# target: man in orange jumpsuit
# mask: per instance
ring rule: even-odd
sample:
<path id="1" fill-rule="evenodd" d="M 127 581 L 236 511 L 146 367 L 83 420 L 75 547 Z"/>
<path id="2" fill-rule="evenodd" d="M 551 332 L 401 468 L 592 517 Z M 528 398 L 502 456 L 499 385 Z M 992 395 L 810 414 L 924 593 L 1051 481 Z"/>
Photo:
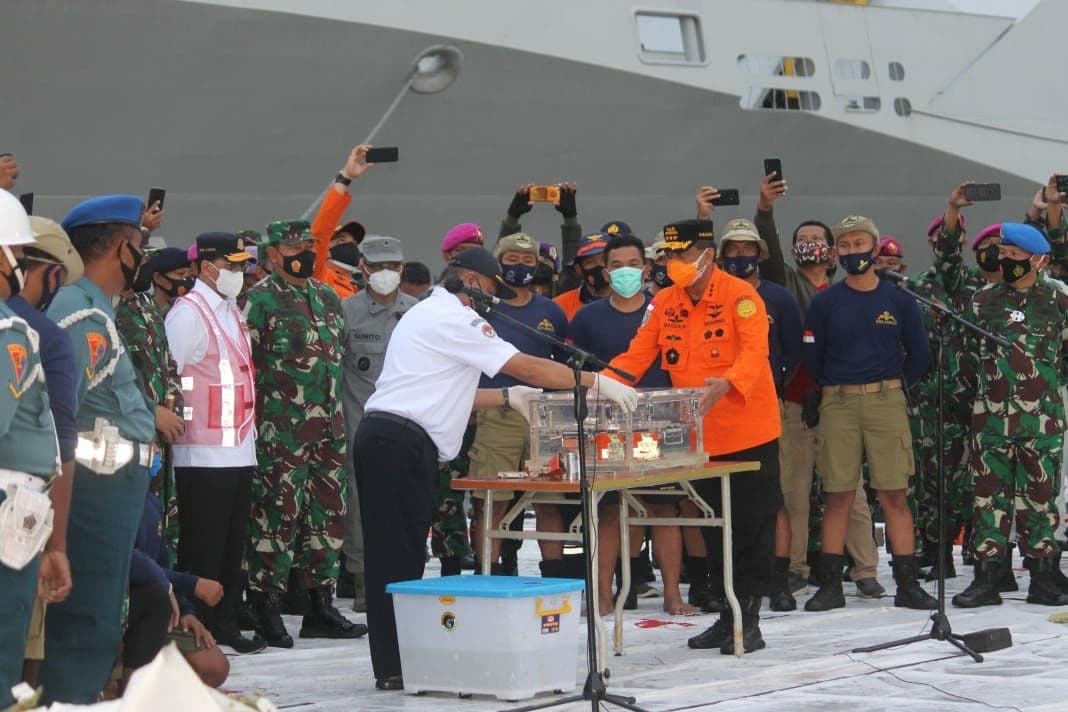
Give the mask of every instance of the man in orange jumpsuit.
<path id="1" fill-rule="evenodd" d="M 782 504 L 777 442 L 781 432 L 779 409 L 769 358 L 767 313 L 762 299 L 751 285 L 716 268 L 713 222 L 691 218 L 664 227 L 664 249 L 668 257 L 667 269 L 673 285 L 660 290 L 647 308 L 645 319 L 626 352 L 612 360 L 611 364 L 640 378 L 657 355 L 676 388 L 704 387 L 700 405 L 704 418 L 704 446 L 711 460 L 759 461 L 760 470 L 736 475 L 731 481 L 734 587 L 742 609 L 745 653 L 766 647 L 758 626 L 761 597 L 772 592 L 774 581 L 774 535 L 776 515 Z M 729 606 L 721 605 L 721 617 L 712 627 L 689 641 L 690 648 L 719 648 L 722 654 L 733 654 L 732 615 Z M 721 505 L 719 480 L 703 479 L 694 484 L 699 494 L 719 512 Z M 710 555 L 723 551 L 720 531 L 713 528 L 702 528 Z"/>
<path id="2" fill-rule="evenodd" d="M 352 243 L 356 246 L 363 239 L 365 230 L 359 222 L 350 222 L 338 229 L 339 221 L 352 200 L 348 186 L 375 164 L 366 163 L 365 156 L 371 145 L 359 145 L 352 150 L 343 167 L 337 174 L 331 187 L 327 190 L 311 228 L 315 241 L 316 260 L 313 277 L 329 285 L 342 300 L 356 293 L 357 289 L 353 282 L 353 273 L 332 263 L 332 249 L 342 244 Z M 349 264 L 354 268 L 358 263 L 358 255 L 354 255 L 355 261 L 351 262 L 339 258 L 337 261 Z"/>

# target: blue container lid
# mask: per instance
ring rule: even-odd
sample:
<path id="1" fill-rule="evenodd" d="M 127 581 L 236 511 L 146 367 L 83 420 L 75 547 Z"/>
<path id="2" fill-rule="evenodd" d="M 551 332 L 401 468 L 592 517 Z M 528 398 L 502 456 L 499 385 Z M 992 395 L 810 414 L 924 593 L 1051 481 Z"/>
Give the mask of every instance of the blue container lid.
<path id="1" fill-rule="evenodd" d="M 490 598 L 517 598 L 547 595 L 584 590 L 584 581 L 580 579 L 471 575 L 455 575 L 443 577 L 391 583 L 386 586 L 386 592 L 415 595 L 448 596 Z"/>

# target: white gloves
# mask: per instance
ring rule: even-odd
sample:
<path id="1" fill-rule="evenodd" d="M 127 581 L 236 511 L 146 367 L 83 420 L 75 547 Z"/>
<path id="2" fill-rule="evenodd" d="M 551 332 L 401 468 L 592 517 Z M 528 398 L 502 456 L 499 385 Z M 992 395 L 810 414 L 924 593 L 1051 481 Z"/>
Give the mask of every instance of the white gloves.
<path id="1" fill-rule="evenodd" d="M 615 402 L 626 412 L 633 412 L 638 402 L 639 395 L 635 389 L 600 374 L 596 374 L 594 387 L 590 391 L 590 395 L 595 398 L 602 397 L 607 398 Z"/>
<path id="2" fill-rule="evenodd" d="M 535 388 L 517 385 L 506 389 L 508 405 L 520 413 L 523 417 L 529 421 L 530 412 L 529 405 L 531 399 L 535 396 L 540 395 L 543 391 L 539 388 Z"/>

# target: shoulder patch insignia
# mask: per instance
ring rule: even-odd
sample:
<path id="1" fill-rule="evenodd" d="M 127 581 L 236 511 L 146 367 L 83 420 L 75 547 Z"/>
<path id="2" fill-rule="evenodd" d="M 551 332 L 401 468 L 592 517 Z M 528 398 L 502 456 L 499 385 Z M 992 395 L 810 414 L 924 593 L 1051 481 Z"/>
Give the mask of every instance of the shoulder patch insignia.
<path id="1" fill-rule="evenodd" d="M 755 303 L 750 298 L 743 298 L 737 303 L 736 310 L 739 317 L 744 318 L 749 318 L 755 315 L 758 311 Z"/>
<path id="2" fill-rule="evenodd" d="M 489 338 L 495 338 L 496 336 L 495 330 L 493 328 L 489 323 L 484 323 L 481 328 L 482 334 Z"/>
<path id="3" fill-rule="evenodd" d="M 28 353 L 25 347 L 20 344 L 9 344 L 7 347 L 8 353 L 12 363 L 15 377 L 14 381 L 9 381 L 9 388 L 14 398 L 19 399 L 24 391 L 18 387 L 22 384 L 28 361 Z"/>
<path id="4" fill-rule="evenodd" d="M 109 345 L 106 336 L 98 332 L 88 332 L 86 336 L 88 348 L 89 362 L 86 368 L 87 375 L 92 378 L 102 358 L 107 351 Z"/>
<path id="5" fill-rule="evenodd" d="M 895 316 L 887 310 L 885 310 L 876 318 L 875 323 L 881 325 L 887 325 L 896 326 L 898 323 Z"/>

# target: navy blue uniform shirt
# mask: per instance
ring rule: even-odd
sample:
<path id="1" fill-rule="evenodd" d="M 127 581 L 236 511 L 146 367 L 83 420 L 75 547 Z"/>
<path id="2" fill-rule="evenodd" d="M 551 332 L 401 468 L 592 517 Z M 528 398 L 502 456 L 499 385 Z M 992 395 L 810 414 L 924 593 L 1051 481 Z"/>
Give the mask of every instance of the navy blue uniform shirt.
<path id="1" fill-rule="evenodd" d="M 641 325 L 651 298 L 647 295 L 642 308 L 628 313 L 618 310 L 608 298 L 594 301 L 580 308 L 569 325 L 569 340 L 581 349 L 597 356 L 606 362 L 627 351 L 629 344 Z M 640 388 L 671 388 L 670 378 L 660 365 L 660 359 L 658 355 L 636 386 Z"/>
<path id="2" fill-rule="evenodd" d="M 56 430 L 61 460 L 66 463 L 74 460 L 78 434 L 76 420 L 77 406 L 76 383 L 77 363 L 71 339 L 67 333 L 43 313 L 32 306 L 19 295 L 15 295 L 6 300 L 8 307 L 29 324 L 40 335 L 39 352 L 45 376 L 50 405 Z"/>
<path id="3" fill-rule="evenodd" d="M 785 382 L 791 377 L 801 361 L 802 331 L 802 315 L 796 298 L 781 285 L 761 279 L 757 291 L 765 303 L 769 321 L 769 349 L 772 372 L 780 399 L 784 392 Z"/>
<path id="4" fill-rule="evenodd" d="M 805 323 L 803 358 L 807 370 L 820 385 L 864 384 L 884 380 L 903 378 L 907 387 L 912 385 L 927 368 L 931 352 L 919 307 L 915 301 L 885 280 L 881 280 L 873 291 L 856 291 L 843 282 L 837 283 L 814 296 Z"/>
<path id="5" fill-rule="evenodd" d="M 162 533 L 163 510 L 158 498 L 150 490 L 146 497 L 145 507 L 135 540 L 132 554 L 129 582 L 130 586 L 154 584 L 166 587 L 168 583 L 172 585 L 182 615 L 194 612 L 192 604 L 198 577 L 191 574 L 172 570 L 168 555 L 163 544 Z"/>
<path id="6" fill-rule="evenodd" d="M 532 293 L 532 300 L 521 308 L 503 303 L 493 305 L 493 311 L 506 315 L 540 331 L 554 336 L 562 341 L 566 339 L 568 331 L 568 321 L 562 308 L 557 304 L 548 298 Z M 550 343 L 501 318 L 492 312 L 487 318 L 500 338 L 516 347 L 521 353 L 542 358 L 554 357 L 562 362 L 566 362 L 566 356 Z M 493 379 L 481 376 L 479 388 L 502 388 L 518 385 L 526 385 L 514 378 L 503 373 L 498 373 Z"/>

